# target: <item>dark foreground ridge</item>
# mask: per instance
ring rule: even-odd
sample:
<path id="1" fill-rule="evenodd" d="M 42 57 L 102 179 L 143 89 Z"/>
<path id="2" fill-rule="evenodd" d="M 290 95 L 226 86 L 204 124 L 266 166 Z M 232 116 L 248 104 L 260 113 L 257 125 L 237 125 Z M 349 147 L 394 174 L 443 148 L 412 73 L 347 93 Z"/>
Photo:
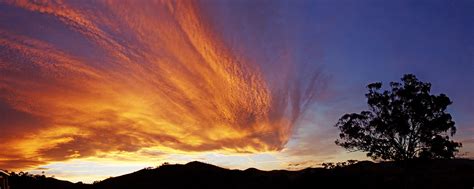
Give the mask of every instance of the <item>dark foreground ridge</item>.
<path id="1" fill-rule="evenodd" d="M 399 189 L 410 188 L 430 188 L 473 189 L 474 185 L 474 160 L 462 159 L 454 160 L 439 160 L 419 161 L 374 163 L 366 161 L 343 167 L 338 167 L 330 169 L 318 168 L 309 168 L 298 171 L 287 171 L 283 170 L 269 171 L 263 171 L 252 168 L 243 171 L 239 170 L 231 170 L 199 162 L 193 162 L 183 165 L 163 165 L 157 168 L 149 169 L 143 169 L 133 173 L 111 178 L 92 184 L 73 183 L 40 176 L 25 176 L 13 175 L 10 179 L 11 189 L 134 189 L 169 188 L 342 188 L 346 189 L 361 188 L 395 188 Z"/>

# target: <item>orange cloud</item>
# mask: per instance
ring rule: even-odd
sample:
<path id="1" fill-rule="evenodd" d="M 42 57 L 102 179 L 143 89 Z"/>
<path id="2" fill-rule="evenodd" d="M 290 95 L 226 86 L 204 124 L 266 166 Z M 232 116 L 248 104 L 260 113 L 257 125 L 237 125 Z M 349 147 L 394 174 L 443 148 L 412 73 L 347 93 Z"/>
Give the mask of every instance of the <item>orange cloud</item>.
<path id="1" fill-rule="evenodd" d="M 248 152 L 280 150 L 289 139 L 296 120 L 314 96 L 316 82 L 311 82 L 308 88 L 282 86 L 270 88 L 258 65 L 234 54 L 205 21 L 197 5 L 189 1 L 170 2 L 166 1 L 146 2 L 125 2 L 118 4 L 112 1 L 98 2 L 95 6 L 79 5 L 57 2 L 32 3 L 20 1 L 6 3 L 47 21 L 45 25 L 56 25 L 58 29 L 48 27 L 46 32 L 60 31 L 81 38 L 70 41 L 87 41 L 87 48 L 75 44 L 52 42 L 53 36 L 39 37 L 19 29 L 0 28 L 0 110 L 5 121 L 0 122 L 2 146 L 7 146 L 0 153 L 0 167 L 10 169 L 31 167 L 50 162 L 92 156 L 104 152 L 126 151 L 133 152 L 148 147 L 158 147 L 162 150 Z M 80 52 L 91 48 L 104 54 L 100 56 Z M 285 81 L 291 77 L 281 77 Z M 308 80 L 318 80 L 314 77 Z"/>

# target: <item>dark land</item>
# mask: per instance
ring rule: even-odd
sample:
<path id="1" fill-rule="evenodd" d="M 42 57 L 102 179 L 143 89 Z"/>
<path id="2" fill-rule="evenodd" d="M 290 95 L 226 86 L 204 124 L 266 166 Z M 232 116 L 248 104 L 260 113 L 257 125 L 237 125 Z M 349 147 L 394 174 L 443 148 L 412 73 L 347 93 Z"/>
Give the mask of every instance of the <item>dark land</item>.
<path id="1" fill-rule="evenodd" d="M 252 168 L 245 170 L 231 170 L 199 162 L 191 162 L 185 165 L 173 164 L 166 164 L 156 168 L 146 168 L 133 173 L 111 178 L 92 184 L 73 183 L 37 175 L 23 174 L 13 174 L 10 178 L 10 189 L 140 189 L 163 188 L 342 188 L 346 189 L 361 188 L 369 189 L 373 188 L 400 189 L 417 188 L 415 189 L 430 188 L 463 189 L 474 189 L 474 160 L 464 159 L 456 159 L 454 160 L 416 160 L 400 162 L 386 162 L 376 163 L 365 161 L 346 166 L 329 168 L 309 168 L 297 171 L 276 170 L 272 171 L 263 171 Z"/>

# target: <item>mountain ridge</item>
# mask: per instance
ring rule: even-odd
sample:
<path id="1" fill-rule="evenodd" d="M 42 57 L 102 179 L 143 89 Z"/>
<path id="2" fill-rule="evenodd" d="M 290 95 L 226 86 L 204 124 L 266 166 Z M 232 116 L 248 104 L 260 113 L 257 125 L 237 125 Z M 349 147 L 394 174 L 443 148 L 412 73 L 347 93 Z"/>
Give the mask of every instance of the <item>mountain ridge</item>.
<path id="1" fill-rule="evenodd" d="M 330 168 L 308 168 L 297 171 L 283 170 L 277 170 L 267 171 L 251 168 L 244 170 L 227 169 L 210 164 L 195 161 L 184 164 L 164 164 L 156 168 L 145 168 L 138 171 L 123 175 L 109 178 L 93 184 L 74 183 L 38 176 L 29 177 L 13 176 L 10 181 L 11 189 L 37 189 L 119 189 L 132 188 L 136 189 L 155 188 L 305 188 L 309 186 L 327 188 L 431 188 L 473 189 L 474 185 L 474 160 L 464 159 L 455 160 L 419 160 L 400 162 L 384 162 L 376 163 L 364 161 L 350 165 Z"/>

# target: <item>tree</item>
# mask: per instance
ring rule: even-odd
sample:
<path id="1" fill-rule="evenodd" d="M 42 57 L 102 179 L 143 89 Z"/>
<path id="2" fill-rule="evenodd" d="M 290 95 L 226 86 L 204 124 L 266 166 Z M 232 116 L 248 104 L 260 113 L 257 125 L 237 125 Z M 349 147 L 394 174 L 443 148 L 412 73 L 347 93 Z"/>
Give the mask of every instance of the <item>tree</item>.
<path id="1" fill-rule="evenodd" d="M 453 103 L 445 94 L 435 95 L 430 94 L 431 84 L 419 81 L 413 74 L 406 74 L 401 79 L 403 83 L 395 82 L 390 82 L 391 91 L 387 90 L 382 91 L 382 83 L 378 82 L 367 85 L 369 92 L 366 94 L 369 110 L 358 113 L 346 114 L 339 119 L 335 126 L 340 129 L 340 139 L 336 140 L 336 144 L 352 151 L 363 151 L 367 152 L 367 156 L 373 159 L 392 160 L 405 160 L 419 158 L 435 159 L 438 158 L 452 158 L 462 145 L 449 139 L 456 133 L 455 123 L 450 114 L 446 112 L 447 106 Z"/>

